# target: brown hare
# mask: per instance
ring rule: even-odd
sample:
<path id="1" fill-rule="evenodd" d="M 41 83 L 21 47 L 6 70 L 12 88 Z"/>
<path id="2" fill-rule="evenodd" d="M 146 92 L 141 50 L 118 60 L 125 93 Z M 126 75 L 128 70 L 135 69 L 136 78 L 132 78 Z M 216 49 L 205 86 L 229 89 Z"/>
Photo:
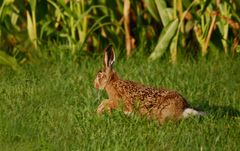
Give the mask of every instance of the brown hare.
<path id="1" fill-rule="evenodd" d="M 167 120 L 177 120 L 188 117 L 190 115 L 202 115 L 205 113 L 190 108 L 186 100 L 182 95 L 177 92 L 172 90 L 162 89 L 158 89 L 149 87 L 129 81 L 120 79 L 116 72 L 112 68 L 113 64 L 115 60 L 115 56 L 114 51 L 110 44 L 104 51 L 105 56 L 104 57 L 104 68 L 98 72 L 94 81 L 95 88 L 100 89 L 105 89 L 107 93 L 109 98 L 102 101 L 97 110 L 98 114 L 102 114 L 106 110 L 110 112 L 114 109 L 119 107 L 120 103 L 123 105 L 123 109 L 125 114 L 129 114 L 136 109 L 140 114 L 153 119 L 157 119 L 161 123 Z"/>

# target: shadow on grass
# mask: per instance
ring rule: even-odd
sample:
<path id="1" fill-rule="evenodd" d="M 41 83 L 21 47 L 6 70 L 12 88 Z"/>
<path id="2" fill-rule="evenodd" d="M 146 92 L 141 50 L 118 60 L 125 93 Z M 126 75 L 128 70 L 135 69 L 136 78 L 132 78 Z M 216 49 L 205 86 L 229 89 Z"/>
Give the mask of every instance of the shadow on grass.
<path id="1" fill-rule="evenodd" d="M 230 106 L 223 106 L 213 105 L 203 104 L 197 108 L 200 110 L 206 112 L 206 113 L 214 116 L 215 117 L 240 117 L 240 110 L 237 109 Z"/>

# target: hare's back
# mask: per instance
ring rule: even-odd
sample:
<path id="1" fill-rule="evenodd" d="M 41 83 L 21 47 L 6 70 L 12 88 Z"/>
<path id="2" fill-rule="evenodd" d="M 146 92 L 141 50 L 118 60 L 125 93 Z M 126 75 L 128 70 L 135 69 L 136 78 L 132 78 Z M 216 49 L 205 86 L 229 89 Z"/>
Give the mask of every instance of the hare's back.
<path id="1" fill-rule="evenodd" d="M 146 101 L 156 102 L 160 103 L 162 102 L 176 100 L 186 103 L 186 102 L 185 98 L 176 91 L 172 90 L 165 89 L 161 88 L 162 89 L 145 86 L 131 81 L 127 81 L 119 80 L 115 82 L 114 85 L 115 88 L 122 97 L 125 97 L 137 100 Z"/>

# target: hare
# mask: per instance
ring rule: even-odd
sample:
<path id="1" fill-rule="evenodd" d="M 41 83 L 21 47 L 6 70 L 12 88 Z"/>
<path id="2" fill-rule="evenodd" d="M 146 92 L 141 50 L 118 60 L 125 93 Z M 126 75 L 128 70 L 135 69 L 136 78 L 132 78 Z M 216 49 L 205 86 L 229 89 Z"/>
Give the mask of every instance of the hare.
<path id="1" fill-rule="evenodd" d="M 123 109 L 125 114 L 130 114 L 136 109 L 140 114 L 159 121 L 161 123 L 167 120 L 178 120 L 187 117 L 191 115 L 203 115 L 204 113 L 196 110 L 192 108 L 190 108 L 186 100 L 182 95 L 177 92 L 172 90 L 151 88 L 134 82 L 120 79 L 116 72 L 112 68 L 113 64 L 115 61 L 115 55 L 114 50 L 111 45 L 110 45 L 105 48 L 104 53 L 104 68 L 98 72 L 94 81 L 94 85 L 96 89 L 104 89 L 107 93 L 109 98 L 101 102 L 102 103 L 98 106 L 97 113 L 102 114 L 106 110 L 111 113 L 113 109 L 117 109 L 121 103 L 123 105 Z"/>

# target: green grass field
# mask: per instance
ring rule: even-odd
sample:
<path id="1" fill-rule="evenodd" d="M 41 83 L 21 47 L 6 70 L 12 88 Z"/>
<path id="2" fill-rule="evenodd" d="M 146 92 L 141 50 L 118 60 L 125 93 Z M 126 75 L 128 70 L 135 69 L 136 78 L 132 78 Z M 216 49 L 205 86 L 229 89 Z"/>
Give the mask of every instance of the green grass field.
<path id="1" fill-rule="evenodd" d="M 183 94 L 188 100 L 191 105 L 207 113 L 206 117 L 195 117 L 177 122 L 169 122 L 161 126 L 155 121 L 148 120 L 135 115 L 128 117 L 119 111 L 115 111 L 112 116 L 106 114 L 100 117 L 96 113 L 97 107 L 103 99 L 107 97 L 105 91 L 98 91 L 94 89 L 93 84 L 95 73 L 101 68 L 102 58 L 95 59 L 87 57 L 84 58 L 79 65 L 64 62 L 60 63 L 53 63 L 47 62 L 36 65 L 27 65 L 23 66 L 23 71 L 16 73 L 8 68 L 0 68 L 0 151 L 17 150 L 23 151 L 32 150 L 54 150 L 58 151 L 65 150 L 106 150 L 113 151 L 117 150 L 121 151 L 134 150 L 138 151 L 155 150 L 194 150 L 207 150 L 211 151 L 218 150 L 240 150 L 240 64 L 240 58 L 235 58 L 221 57 L 209 60 L 189 61 L 181 61 L 176 65 L 172 65 L 167 61 L 161 60 L 153 62 L 147 62 L 145 57 L 138 55 L 128 60 L 117 58 L 115 66 L 116 70 L 122 78 L 131 80 L 156 87 L 164 87 L 177 90 Z"/>

